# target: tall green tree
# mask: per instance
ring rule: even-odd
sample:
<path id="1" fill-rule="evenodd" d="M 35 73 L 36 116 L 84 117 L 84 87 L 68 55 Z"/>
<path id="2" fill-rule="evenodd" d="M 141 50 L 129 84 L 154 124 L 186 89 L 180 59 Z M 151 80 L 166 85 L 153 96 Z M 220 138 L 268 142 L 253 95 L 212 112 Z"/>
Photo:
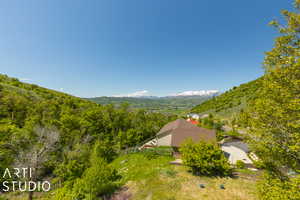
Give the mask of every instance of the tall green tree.
<path id="1" fill-rule="evenodd" d="M 278 29 L 280 36 L 275 39 L 274 49 L 266 53 L 264 63 L 265 73 L 259 93 L 259 97 L 249 105 L 249 109 L 242 116 L 249 128 L 249 137 L 253 148 L 269 169 L 269 170 L 278 175 L 281 179 L 284 177 L 280 169 L 286 167 L 294 170 L 300 172 L 300 58 L 300 0 L 295 0 L 295 10 L 291 12 L 283 9 L 282 13 L 286 22 L 285 26 L 276 21 L 272 21 L 270 24 Z"/>
<path id="2" fill-rule="evenodd" d="M 281 11 L 287 24 L 283 25 L 276 21 L 272 21 L 270 24 L 277 28 L 280 34 L 275 40 L 274 48 L 266 54 L 264 62 L 265 74 L 262 81 L 262 86 L 258 93 L 258 97 L 248 106 L 248 110 L 241 113 L 243 124 L 248 126 L 249 130 L 249 138 L 252 148 L 262 160 L 265 168 L 267 169 L 264 178 L 258 185 L 258 193 L 261 200 L 295 200 L 300 199 L 300 195 L 299 191 L 300 185 L 300 176 L 293 177 L 289 177 L 285 170 L 290 169 L 300 173 L 300 58 L 300 0 L 295 0 L 295 10 L 291 12 L 286 10 Z"/>

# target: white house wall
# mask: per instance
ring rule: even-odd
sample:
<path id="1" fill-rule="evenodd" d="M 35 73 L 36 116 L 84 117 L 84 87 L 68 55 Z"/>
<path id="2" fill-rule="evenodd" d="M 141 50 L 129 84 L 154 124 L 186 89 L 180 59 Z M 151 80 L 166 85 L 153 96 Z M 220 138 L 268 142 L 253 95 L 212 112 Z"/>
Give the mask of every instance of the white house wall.
<path id="1" fill-rule="evenodd" d="M 223 151 L 228 153 L 229 154 L 230 154 L 229 158 L 228 158 L 230 163 L 232 164 L 236 164 L 237 161 L 240 160 L 244 162 L 246 164 L 251 164 L 253 163 L 249 157 L 248 157 L 247 153 L 240 149 L 234 146 L 223 146 L 221 147 Z"/>
<path id="2" fill-rule="evenodd" d="M 171 143 L 172 135 L 170 134 L 167 135 L 160 138 L 158 138 L 157 145 L 160 146 L 171 146 Z"/>

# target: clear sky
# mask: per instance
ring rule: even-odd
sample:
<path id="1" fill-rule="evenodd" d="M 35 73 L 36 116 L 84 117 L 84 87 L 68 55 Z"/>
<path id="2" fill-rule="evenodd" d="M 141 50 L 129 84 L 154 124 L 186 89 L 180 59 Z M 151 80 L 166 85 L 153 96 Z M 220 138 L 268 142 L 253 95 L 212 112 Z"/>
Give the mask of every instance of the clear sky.
<path id="1" fill-rule="evenodd" d="M 85 97 L 124 94 L 145 90 L 149 91 L 151 95 L 166 95 L 189 90 L 224 90 L 259 77 L 264 73 L 261 66 L 265 51 L 271 50 L 276 31 L 267 25 L 269 21 L 280 17 L 280 9 L 292 9 L 292 0 L 220 0 L 216 1 L 208 0 L 2 0 L 0 4 L 0 72 L 27 82 L 38 84 L 45 87 L 63 91 L 78 96 Z"/>

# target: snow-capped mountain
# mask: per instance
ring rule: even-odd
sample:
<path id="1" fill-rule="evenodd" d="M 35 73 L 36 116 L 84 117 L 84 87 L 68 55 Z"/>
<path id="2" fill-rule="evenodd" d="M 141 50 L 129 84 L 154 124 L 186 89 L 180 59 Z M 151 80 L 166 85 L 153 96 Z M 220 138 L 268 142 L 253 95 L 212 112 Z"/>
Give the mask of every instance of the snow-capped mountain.
<path id="1" fill-rule="evenodd" d="M 208 90 L 190 91 L 186 91 L 173 94 L 165 96 L 154 96 L 149 93 L 149 91 L 145 90 L 141 90 L 143 91 L 139 91 L 127 94 L 114 95 L 111 97 L 124 97 L 141 98 L 157 98 L 174 97 L 179 97 L 196 96 L 212 96 L 220 94 L 218 90 Z"/>
<path id="2" fill-rule="evenodd" d="M 189 96 L 211 96 L 219 94 L 219 91 L 217 90 L 202 90 L 198 91 L 186 91 L 170 95 L 168 96 L 174 97 Z"/>

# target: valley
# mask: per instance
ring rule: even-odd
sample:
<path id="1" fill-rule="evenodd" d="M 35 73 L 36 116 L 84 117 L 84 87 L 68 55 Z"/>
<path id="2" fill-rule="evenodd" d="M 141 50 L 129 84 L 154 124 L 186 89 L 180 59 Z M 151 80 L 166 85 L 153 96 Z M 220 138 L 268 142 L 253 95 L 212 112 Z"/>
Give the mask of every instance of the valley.
<path id="1" fill-rule="evenodd" d="M 216 93 L 215 95 L 193 96 L 163 97 L 106 97 L 101 97 L 89 98 L 88 100 L 101 104 L 105 105 L 109 104 L 113 104 L 119 106 L 124 103 L 129 103 L 130 108 L 137 109 L 144 109 L 148 111 L 154 112 L 158 112 L 168 114 L 172 114 L 183 115 L 188 114 L 189 110 L 207 100 L 212 98 L 214 96 L 219 95 Z"/>

